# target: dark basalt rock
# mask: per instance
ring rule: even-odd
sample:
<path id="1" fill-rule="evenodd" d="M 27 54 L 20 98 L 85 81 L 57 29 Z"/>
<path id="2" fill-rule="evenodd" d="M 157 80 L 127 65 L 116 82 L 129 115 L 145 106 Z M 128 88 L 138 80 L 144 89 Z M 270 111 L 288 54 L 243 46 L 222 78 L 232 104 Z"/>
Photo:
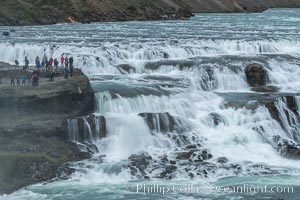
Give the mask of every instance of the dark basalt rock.
<path id="1" fill-rule="evenodd" d="M 98 153 L 99 151 L 96 145 L 88 143 L 85 143 L 71 142 L 72 141 L 68 142 L 68 146 L 72 153 L 72 157 L 80 160 L 85 159 L 89 159 L 94 153 Z"/>
<path id="2" fill-rule="evenodd" d="M 168 113 L 140 113 L 139 116 L 143 117 L 143 118 L 148 125 L 151 130 L 159 131 L 164 132 L 170 132 L 174 131 L 174 127 L 175 123 L 174 117 L 172 116 L 167 112 Z"/>
<path id="3" fill-rule="evenodd" d="M 211 82 L 214 78 L 213 79 L 214 71 L 213 67 L 209 66 L 206 66 L 205 69 L 209 78 L 209 79 Z"/>
<path id="4" fill-rule="evenodd" d="M 82 143 L 87 142 L 91 142 L 94 140 L 101 139 L 106 137 L 106 120 L 104 116 L 100 116 L 90 115 L 89 116 L 76 118 L 71 120 L 75 120 L 75 127 L 77 124 L 78 134 L 78 140 L 75 142 L 80 142 Z M 69 130 L 69 133 L 70 135 L 70 131 L 75 131 L 73 130 Z M 68 120 L 68 123 L 70 123 L 70 120 Z M 68 127 L 72 129 L 74 127 Z"/>
<path id="5" fill-rule="evenodd" d="M 128 64 L 121 64 L 116 66 L 121 73 L 124 74 L 128 74 L 135 73 L 136 71 L 135 67 L 132 66 Z"/>
<path id="6" fill-rule="evenodd" d="M 70 164 L 64 164 L 63 166 L 59 167 L 56 171 L 56 178 L 61 180 L 65 180 L 71 177 L 69 176 L 75 172 L 75 169 L 70 166 L 68 165 Z"/>
<path id="7" fill-rule="evenodd" d="M 10 33 L 8 32 L 4 32 L 3 31 L 2 36 L 6 36 L 6 37 L 10 35 Z"/>
<path id="8" fill-rule="evenodd" d="M 140 176 L 145 176 L 146 174 L 146 170 L 149 164 L 152 160 L 152 157 L 145 153 L 138 155 L 134 154 L 132 155 L 128 158 L 129 162 L 128 168 L 129 167 L 131 171 L 132 176 L 133 175 Z"/>
<path id="9" fill-rule="evenodd" d="M 297 160 L 300 159 L 300 146 L 291 141 L 286 141 L 288 140 L 283 139 L 279 136 L 278 135 L 273 137 L 273 140 L 275 144 L 275 146 L 281 155 L 288 158 L 297 159 Z"/>
<path id="10" fill-rule="evenodd" d="M 219 157 L 217 160 L 218 163 L 223 164 L 228 162 L 227 158 L 225 157 Z"/>
<path id="11" fill-rule="evenodd" d="M 209 123 L 210 124 L 214 126 L 217 126 L 221 124 L 226 125 L 227 123 L 225 117 L 220 115 L 220 114 L 213 112 L 214 113 L 210 113 L 207 118 L 207 119 Z"/>
<path id="12" fill-rule="evenodd" d="M 256 63 L 252 64 L 250 64 L 245 68 L 245 72 L 248 84 L 252 87 L 263 86 L 264 86 L 267 84 L 268 78 L 267 72 L 265 68 L 260 64 Z"/>
<path id="13" fill-rule="evenodd" d="M 65 163 L 90 158 L 92 154 L 98 152 L 97 148 L 94 144 L 84 143 L 80 144 L 68 142 L 69 134 L 66 120 L 77 116 L 88 115 L 94 111 L 94 92 L 87 77 L 79 69 L 75 69 L 73 78 L 65 80 L 58 76 L 63 76 L 62 71 L 57 71 L 55 82 L 51 83 L 44 80 L 47 78 L 45 73 L 41 73 L 41 84 L 37 87 L 9 87 L 7 83 L 1 84 L 0 103 L 0 181 L 0 194 L 12 192 L 28 185 L 50 180 L 57 177 L 64 177 L 65 168 Z M 6 66 L 0 63 L 0 77 L 20 76 L 24 73 L 30 75 L 29 71 Z M 103 119 L 99 119 L 103 124 Z"/>
<path id="14" fill-rule="evenodd" d="M 174 165 L 168 165 L 164 168 L 166 169 L 160 174 L 160 178 L 164 178 L 165 180 L 165 178 L 170 179 L 172 178 L 172 173 L 174 173 L 177 169 L 178 168 Z"/>
<path id="15" fill-rule="evenodd" d="M 292 139 L 296 140 L 297 138 L 296 136 L 298 133 L 296 124 L 300 117 L 298 112 L 297 110 L 297 106 L 295 96 L 284 96 L 280 97 L 275 99 L 276 100 L 270 101 L 265 103 L 265 105 L 268 109 L 272 117 L 279 122 L 284 130 L 288 131 L 289 128 L 291 132 L 292 130 L 294 135 Z M 276 105 L 277 105 L 279 101 L 282 101 L 287 105 L 282 108 L 284 111 L 282 114 L 282 116 L 280 116 L 280 113 Z M 295 123 L 295 121 L 290 119 L 290 115 L 295 115 L 298 119 L 297 118 Z M 287 118 L 288 126 L 289 126 L 288 128 L 286 123 L 282 121 L 281 117 Z"/>

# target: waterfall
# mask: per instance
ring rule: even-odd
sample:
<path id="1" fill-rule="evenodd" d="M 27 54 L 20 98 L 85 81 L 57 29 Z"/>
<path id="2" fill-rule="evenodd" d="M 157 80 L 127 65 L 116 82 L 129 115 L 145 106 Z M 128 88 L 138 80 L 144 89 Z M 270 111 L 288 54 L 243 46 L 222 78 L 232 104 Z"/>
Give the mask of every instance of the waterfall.
<path id="1" fill-rule="evenodd" d="M 98 140 L 103 138 L 106 137 L 106 121 L 104 117 L 100 116 L 91 115 L 89 116 L 79 117 L 79 118 L 67 120 L 68 126 L 68 130 L 69 136 L 68 141 L 74 142 L 85 143 L 93 143 Z"/>
<path id="2" fill-rule="evenodd" d="M 78 120 L 76 119 L 69 119 L 68 121 L 67 119 L 68 127 L 68 139 L 69 141 L 73 141 L 74 142 L 79 141 L 79 135 Z"/>
<path id="3" fill-rule="evenodd" d="M 84 130 L 85 140 L 89 142 L 92 142 L 94 138 L 93 137 L 93 136 L 90 124 L 89 123 L 85 117 L 83 117 L 84 123 Z"/>
<path id="4" fill-rule="evenodd" d="M 283 127 L 286 131 L 288 135 L 289 138 L 297 143 L 299 143 L 300 139 L 300 127 L 299 116 L 295 116 L 297 115 L 288 107 L 286 97 L 282 97 L 277 99 L 277 102 L 275 102 L 275 105 L 278 111 L 281 123 L 282 123 Z"/>

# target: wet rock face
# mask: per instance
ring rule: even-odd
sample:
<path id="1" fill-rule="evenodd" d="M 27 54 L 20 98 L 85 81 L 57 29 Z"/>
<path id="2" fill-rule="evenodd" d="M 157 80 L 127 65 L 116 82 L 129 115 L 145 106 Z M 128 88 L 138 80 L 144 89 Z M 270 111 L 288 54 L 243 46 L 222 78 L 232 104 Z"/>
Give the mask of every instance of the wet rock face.
<path id="1" fill-rule="evenodd" d="M 135 154 L 131 155 L 128 159 L 129 159 L 129 164 L 128 166 L 131 171 L 131 174 L 135 176 L 142 177 L 144 177 L 146 174 L 146 170 L 148 166 L 152 160 L 152 157 L 145 153 L 140 155 Z"/>
<path id="2" fill-rule="evenodd" d="M 76 144 L 68 141 L 68 132 L 67 119 L 78 116 L 87 115 L 94 111 L 94 92 L 87 77 L 79 69 L 75 69 L 73 78 L 66 80 L 60 79 L 51 84 L 45 82 L 41 83 L 39 87 L 31 87 L 17 88 L 5 87 L 1 88 L 0 99 L 0 183 L 0 194 L 9 193 L 28 185 L 46 181 L 57 177 L 55 176 L 63 177 L 72 171 L 64 163 L 90 158 L 92 154 L 98 152 L 97 146 L 84 142 L 80 144 Z M 88 116 L 86 120 L 100 125 L 98 136 L 105 137 L 106 128 L 105 123 L 105 119 L 101 117 L 94 117 Z M 8 77 L 24 73 L 22 69 L 7 68 L 0 63 L 0 75 Z M 56 76 L 62 76 L 62 72 L 58 71 Z M 45 74 L 41 72 L 41 78 L 45 78 Z"/>
<path id="3" fill-rule="evenodd" d="M 140 113 L 139 116 L 143 117 L 143 118 L 148 125 L 151 130 L 159 131 L 160 132 L 170 132 L 174 131 L 175 121 L 173 116 L 171 116 L 168 112 L 166 113 Z"/>
<path id="4" fill-rule="evenodd" d="M 91 158 L 92 155 L 99 152 L 99 151 L 96 145 L 89 143 L 85 143 L 71 142 L 72 141 L 68 142 L 68 146 L 72 153 L 72 157 L 80 160 L 83 159 L 87 159 Z"/>
<path id="5" fill-rule="evenodd" d="M 217 113 L 213 112 L 214 113 L 210 113 L 207 118 L 208 123 L 212 126 L 217 126 L 221 124 L 226 125 L 227 123 L 225 117 Z"/>
<path id="6" fill-rule="evenodd" d="M 124 74 L 128 74 L 135 73 L 136 71 L 135 67 L 132 66 L 128 64 L 120 64 L 122 65 L 118 65 L 116 66 L 121 73 Z"/>
<path id="7" fill-rule="evenodd" d="M 294 141 L 299 142 L 298 131 L 299 133 L 298 125 L 300 117 L 297 108 L 296 97 L 294 96 L 281 96 L 272 101 L 266 102 L 265 101 L 265 105 L 268 109 L 272 117 L 279 122 L 282 127 L 290 136 Z"/>
<path id="8" fill-rule="evenodd" d="M 11 88 L 9 87 L 1 89 L 0 98 L 0 119 L 1 122 L 12 123 L 16 120 L 25 119 L 29 116 L 37 121 L 42 118 L 47 119 L 52 118 L 57 115 L 62 116 L 78 116 L 87 115 L 95 111 L 95 100 L 94 91 L 90 84 L 88 77 L 85 76 L 82 71 L 78 69 L 74 69 L 74 75 L 72 79 L 56 81 L 51 84 L 47 83 L 41 84 L 37 87 L 25 87 L 21 89 L 17 88 Z M 13 77 L 17 75 L 22 76 L 23 70 L 21 69 L 5 69 L 0 72 L 2 77 Z M 63 76 L 63 72 L 59 71 L 56 78 Z M 41 78 L 47 78 L 45 74 L 41 74 Z"/>
<path id="9" fill-rule="evenodd" d="M 87 142 L 91 142 L 94 140 L 101 139 L 105 137 L 106 137 L 106 120 L 104 116 L 100 116 L 90 115 L 88 116 L 80 117 L 73 119 L 69 119 L 64 123 L 67 125 L 65 125 L 68 129 L 69 136 L 68 140 L 83 143 Z"/>
<path id="10" fill-rule="evenodd" d="M 249 65 L 245 68 L 245 72 L 248 84 L 252 87 L 263 86 L 265 86 L 268 80 L 268 77 L 266 69 L 260 64 L 256 63 L 255 64 L 251 64 Z"/>
<path id="11" fill-rule="evenodd" d="M 283 139 L 279 136 L 274 136 L 273 139 L 275 146 L 281 155 L 288 158 L 297 159 L 297 160 L 300 159 L 300 146 L 291 141 L 290 141 Z"/>
<path id="12" fill-rule="evenodd" d="M 2 36 L 9 36 L 11 34 L 8 32 L 4 32 L 3 31 Z"/>

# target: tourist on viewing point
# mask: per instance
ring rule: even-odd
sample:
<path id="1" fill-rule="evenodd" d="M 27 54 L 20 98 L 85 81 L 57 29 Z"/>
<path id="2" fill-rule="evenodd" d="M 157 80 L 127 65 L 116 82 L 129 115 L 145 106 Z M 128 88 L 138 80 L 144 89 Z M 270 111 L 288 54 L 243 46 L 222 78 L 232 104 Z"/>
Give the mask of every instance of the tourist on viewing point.
<path id="1" fill-rule="evenodd" d="M 11 87 L 15 87 L 15 82 L 14 77 L 11 77 L 11 84 L 10 82 Z"/>
<path id="2" fill-rule="evenodd" d="M 69 59 L 70 71 L 70 75 L 72 78 L 74 69 L 73 65 L 73 61 L 74 63 L 73 57 L 70 57 Z"/>
<path id="3" fill-rule="evenodd" d="M 17 82 L 17 83 L 18 88 L 21 84 L 20 83 L 20 78 L 18 77 L 16 78 Z"/>
<path id="4" fill-rule="evenodd" d="M 69 68 L 65 67 L 64 72 L 64 78 L 67 79 L 68 79 L 69 74 L 68 69 Z"/>
<path id="5" fill-rule="evenodd" d="M 58 68 L 59 63 L 56 57 L 54 60 L 54 65 L 57 70 Z"/>
<path id="6" fill-rule="evenodd" d="M 39 68 L 41 67 L 40 58 L 37 56 L 35 60 L 36 64 L 36 67 Z"/>
<path id="7" fill-rule="evenodd" d="M 67 56 L 65 59 L 65 67 L 69 68 L 67 67 L 69 67 L 69 60 Z"/>
<path id="8" fill-rule="evenodd" d="M 22 86 L 25 86 L 26 85 L 27 75 L 25 74 L 23 74 L 22 79 Z"/>
<path id="9" fill-rule="evenodd" d="M 53 62 L 53 58 L 51 57 L 48 62 L 48 67 L 52 68 Z"/>
<path id="10" fill-rule="evenodd" d="M 61 67 L 64 67 L 65 57 L 64 59 L 64 54 L 62 54 L 60 59 L 61 63 Z"/>
<path id="11" fill-rule="evenodd" d="M 25 58 L 25 65 L 23 69 L 29 69 L 29 61 L 26 55 Z"/>
<path id="12" fill-rule="evenodd" d="M 18 60 L 15 60 L 15 67 L 18 68 L 19 66 L 19 64 Z"/>
<path id="13" fill-rule="evenodd" d="M 46 67 L 45 66 L 47 67 L 48 63 L 48 59 L 45 53 L 42 60 L 42 67 Z"/>

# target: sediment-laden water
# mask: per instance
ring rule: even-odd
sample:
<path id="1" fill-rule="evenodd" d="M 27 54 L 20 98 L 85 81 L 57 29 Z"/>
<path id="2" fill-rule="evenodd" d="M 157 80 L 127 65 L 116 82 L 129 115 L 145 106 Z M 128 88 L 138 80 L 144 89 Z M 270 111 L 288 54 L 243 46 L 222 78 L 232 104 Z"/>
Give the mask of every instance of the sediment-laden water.
<path id="1" fill-rule="evenodd" d="M 71 179 L 30 186 L 7 196 L 0 197 L 4 199 L 190 199 L 231 199 L 252 198 L 254 193 L 251 189 L 245 192 L 216 191 L 214 186 L 241 186 L 252 187 L 257 186 L 268 187 L 268 192 L 257 192 L 256 198 L 275 198 L 296 199 L 300 194 L 300 161 L 283 156 L 274 139 L 279 137 L 296 145 L 300 142 L 299 122 L 300 103 L 298 95 L 300 89 L 300 9 L 272 9 L 263 13 L 247 14 L 198 14 L 189 21 L 163 21 L 125 22 L 19 27 L 1 27 L 0 30 L 15 29 L 9 38 L 0 38 L 0 61 L 12 63 L 17 59 L 22 62 L 26 55 L 33 65 L 36 55 L 42 57 L 45 53 L 49 56 L 58 57 L 63 53 L 74 56 L 75 65 L 83 69 L 89 77 L 96 92 L 97 104 L 97 114 L 106 118 L 107 137 L 93 140 L 100 152 L 92 159 L 73 164 L 76 170 Z M 268 75 L 268 85 L 279 87 L 280 91 L 270 95 L 253 91 L 247 82 L 244 70 L 251 62 L 263 65 Z M 266 98 L 272 99 L 279 114 L 279 120 L 274 119 L 267 107 L 256 102 Z M 293 187 L 293 192 L 270 192 L 271 186 L 282 187 L 288 186 Z M 296 110 L 291 110 L 283 93 L 293 96 Z M 152 186 L 160 189 L 165 188 L 165 193 L 148 189 Z M 77 130 L 72 127 L 71 138 L 76 138 Z M 143 184 L 148 187 L 144 192 Z"/>

